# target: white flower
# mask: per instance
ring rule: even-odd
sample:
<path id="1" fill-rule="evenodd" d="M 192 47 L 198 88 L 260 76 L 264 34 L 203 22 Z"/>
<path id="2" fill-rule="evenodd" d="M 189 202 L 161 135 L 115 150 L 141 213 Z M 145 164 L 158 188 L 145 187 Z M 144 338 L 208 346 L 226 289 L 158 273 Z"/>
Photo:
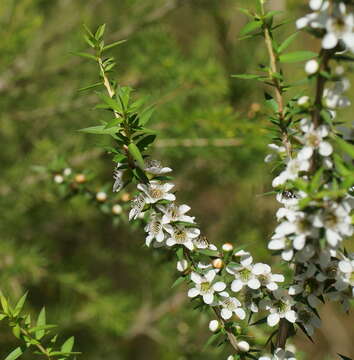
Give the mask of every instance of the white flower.
<path id="1" fill-rule="evenodd" d="M 96 200 L 100 202 L 103 202 L 107 200 L 107 194 L 105 192 L 101 191 L 97 193 L 96 196 Z"/>
<path id="2" fill-rule="evenodd" d="M 350 101 L 347 97 L 343 95 L 344 92 L 349 89 L 350 85 L 349 80 L 343 77 L 340 81 L 336 81 L 332 87 L 330 88 L 326 88 L 325 87 L 323 96 L 326 106 L 330 109 L 334 109 L 347 107 L 351 105 Z"/>
<path id="3" fill-rule="evenodd" d="M 267 317 L 267 321 L 268 325 L 272 327 L 278 324 L 281 318 L 284 318 L 290 322 L 295 323 L 297 318 L 297 314 L 292 308 L 294 301 L 290 295 L 283 289 L 279 289 L 273 292 L 275 300 L 268 304 L 265 300 L 263 303 L 265 304 L 265 309 L 271 313 Z"/>
<path id="4" fill-rule="evenodd" d="M 250 310 L 254 313 L 256 313 L 260 310 L 259 309 L 256 299 L 260 298 L 261 294 L 262 294 L 260 290 L 256 291 L 246 287 L 244 293 L 244 297 L 243 301 L 244 303 L 244 307 Z"/>
<path id="5" fill-rule="evenodd" d="M 281 250 L 282 250 L 281 255 L 282 259 L 286 261 L 290 261 L 293 258 L 294 254 L 294 250 L 292 246 L 292 241 L 285 236 L 279 236 L 278 234 L 274 234 L 268 244 L 268 249 L 276 251 Z"/>
<path id="6" fill-rule="evenodd" d="M 123 210 L 121 205 L 117 204 L 113 205 L 112 209 L 112 213 L 116 215 L 117 215 L 121 214 Z"/>
<path id="7" fill-rule="evenodd" d="M 172 171 L 172 169 L 167 167 L 163 167 L 159 161 L 157 160 L 150 160 L 146 161 L 144 170 L 147 172 L 148 172 L 155 175 L 162 175 L 168 173 Z"/>
<path id="8" fill-rule="evenodd" d="M 150 220 L 144 229 L 148 234 L 146 238 L 146 245 L 149 246 L 153 240 L 155 240 L 159 243 L 163 242 L 165 238 L 165 234 L 164 234 L 161 216 L 154 214 L 150 217 Z"/>
<path id="9" fill-rule="evenodd" d="M 302 324 L 306 331 L 309 336 L 313 336 L 315 328 L 319 328 L 321 325 L 321 321 L 319 317 L 307 306 L 303 304 L 299 303 L 296 306 L 296 310 L 298 318 L 297 317 L 297 322 Z"/>
<path id="10" fill-rule="evenodd" d="M 297 28 L 300 29 L 307 27 L 310 27 L 314 29 L 322 29 L 324 28 L 329 17 L 327 10 L 329 6 L 329 1 L 311 0 L 310 5 L 311 9 L 315 11 L 297 20 L 296 23 Z"/>
<path id="11" fill-rule="evenodd" d="M 194 249 L 193 239 L 194 239 L 199 236 L 200 232 L 200 230 L 196 228 L 186 227 L 182 225 L 175 225 L 173 226 L 168 224 L 164 226 L 165 230 L 171 235 L 167 238 L 166 243 L 169 246 L 179 245 L 183 245 L 190 250 Z"/>
<path id="12" fill-rule="evenodd" d="M 335 283 L 334 286 L 338 291 L 342 291 L 347 289 L 348 287 L 353 288 L 354 288 L 354 254 L 350 254 L 349 257 L 346 257 L 338 263 L 338 270 Z"/>
<path id="13" fill-rule="evenodd" d="M 235 279 L 231 285 L 231 290 L 234 292 L 239 292 L 244 286 L 248 286 L 250 288 L 255 290 L 260 288 L 261 284 L 257 277 L 257 276 L 251 263 L 249 263 L 249 258 L 244 259 L 246 260 L 241 260 L 241 265 L 228 266 L 226 270 L 231 274 L 234 275 Z M 252 257 L 251 260 L 252 263 Z"/>
<path id="14" fill-rule="evenodd" d="M 332 202 L 328 204 L 326 208 L 320 211 L 315 215 L 313 225 L 319 228 L 324 228 L 327 241 L 332 247 L 336 247 L 341 240 L 342 240 L 344 236 L 351 236 L 353 233 L 353 228 L 350 213 L 351 210 L 345 202 L 339 203 Z"/>
<path id="15" fill-rule="evenodd" d="M 278 176 L 274 179 L 272 183 L 273 187 L 276 187 L 282 185 L 287 181 L 290 180 L 294 180 L 298 178 L 300 172 L 308 171 L 310 168 L 310 162 L 306 159 L 300 158 L 302 157 L 296 157 L 298 158 L 290 159 L 288 162 L 285 170 Z"/>
<path id="16" fill-rule="evenodd" d="M 279 348 L 275 350 L 275 352 L 272 360 L 296 360 L 295 355 L 290 351 Z"/>
<path id="17" fill-rule="evenodd" d="M 297 102 L 299 106 L 306 107 L 310 104 L 310 97 L 308 96 L 301 96 L 298 100 Z"/>
<path id="18" fill-rule="evenodd" d="M 211 332 L 215 332 L 219 330 L 220 328 L 220 322 L 217 320 L 211 320 L 209 323 L 209 329 Z"/>
<path id="19" fill-rule="evenodd" d="M 245 311 L 241 307 L 241 303 L 237 298 L 233 297 L 226 296 L 226 292 L 220 302 L 221 307 L 222 305 L 221 313 L 220 311 L 221 316 L 224 320 L 228 320 L 231 318 L 233 314 L 236 314 L 238 318 L 242 320 L 245 319 L 246 315 Z"/>
<path id="20" fill-rule="evenodd" d="M 305 70 L 307 74 L 311 75 L 317 73 L 317 72 L 319 69 L 319 64 L 317 60 L 312 59 L 307 62 L 306 62 L 305 66 Z"/>
<path id="21" fill-rule="evenodd" d="M 187 270 L 189 266 L 189 264 L 187 260 L 186 259 L 182 259 L 177 262 L 177 269 L 179 272 L 183 272 Z"/>
<path id="22" fill-rule="evenodd" d="M 188 290 L 188 297 L 192 298 L 200 295 L 203 297 L 203 301 L 207 304 L 212 304 L 214 300 L 214 292 L 219 292 L 223 291 L 226 287 L 225 283 L 220 281 L 214 282 L 216 274 L 215 270 L 209 270 L 205 275 L 201 275 L 195 272 L 191 272 L 191 279 L 196 286 Z"/>
<path id="23" fill-rule="evenodd" d="M 146 203 L 145 202 L 145 197 L 142 195 L 144 194 L 140 194 L 132 200 L 132 207 L 129 213 L 129 221 L 137 219 L 140 215 Z"/>
<path id="24" fill-rule="evenodd" d="M 121 163 L 117 163 L 116 167 L 113 173 L 113 179 L 115 180 L 114 182 L 112 191 L 114 192 L 118 192 L 123 188 L 124 184 L 123 179 L 123 175 L 124 173 L 120 168 L 122 164 Z"/>
<path id="25" fill-rule="evenodd" d="M 174 187 L 174 184 L 169 183 L 165 183 L 161 184 L 159 181 L 153 180 L 147 185 L 145 184 L 138 184 L 137 188 L 145 194 L 145 201 L 148 205 L 149 204 L 155 203 L 161 200 L 163 200 L 174 201 L 176 196 L 168 192 Z"/>
<path id="26" fill-rule="evenodd" d="M 320 125 L 319 127 L 315 128 L 313 123 L 309 119 L 305 118 L 300 123 L 302 131 L 304 132 L 303 139 L 304 147 L 301 151 L 301 157 L 305 159 L 311 158 L 314 150 L 318 150 L 319 154 L 323 156 L 328 156 L 332 154 L 333 150 L 332 146 L 329 142 L 322 140 L 327 137 L 329 133 L 328 127 L 325 125 Z"/>
<path id="27" fill-rule="evenodd" d="M 272 274 L 270 266 L 266 264 L 262 263 L 256 263 L 253 267 L 253 273 L 255 273 L 258 277 L 258 279 L 261 283 L 261 285 L 267 287 L 268 290 L 273 291 L 278 289 L 277 281 L 278 282 L 284 282 L 284 276 L 279 274 Z"/>
<path id="28" fill-rule="evenodd" d="M 72 169 L 70 168 L 65 168 L 63 171 L 63 175 L 66 176 L 70 176 L 72 172 Z"/>
<path id="29" fill-rule="evenodd" d="M 169 203 L 171 204 L 163 205 L 157 205 L 157 207 L 163 214 L 162 220 L 163 224 L 168 224 L 172 222 L 181 221 L 185 222 L 194 223 L 195 218 L 187 215 L 185 215 L 190 209 L 191 208 L 187 205 L 181 205 L 179 206 L 173 203 Z"/>
<path id="30" fill-rule="evenodd" d="M 353 32 L 354 26 L 354 18 L 353 14 L 346 14 L 346 9 L 345 4 L 341 3 L 334 6 L 334 14 L 327 19 L 326 24 L 326 30 L 327 32 L 322 41 L 322 47 L 325 49 L 332 49 L 337 46 L 338 42 L 341 40 L 349 50 L 354 51 L 354 36 Z"/>
<path id="31" fill-rule="evenodd" d="M 283 154 L 287 151 L 286 150 L 284 146 L 279 146 L 273 143 L 267 145 L 273 152 L 274 153 L 269 154 L 265 157 L 264 161 L 268 163 L 269 162 L 276 160 L 280 154 L 281 155 Z"/>
<path id="32" fill-rule="evenodd" d="M 214 244 L 210 244 L 206 236 L 202 235 L 199 235 L 199 236 L 194 239 L 193 238 L 193 243 L 196 248 L 199 249 L 207 249 L 216 251 L 217 249 L 217 248 Z"/>
<path id="33" fill-rule="evenodd" d="M 58 174 L 54 176 L 54 182 L 58 184 L 59 184 L 63 183 L 64 179 L 62 175 Z"/>

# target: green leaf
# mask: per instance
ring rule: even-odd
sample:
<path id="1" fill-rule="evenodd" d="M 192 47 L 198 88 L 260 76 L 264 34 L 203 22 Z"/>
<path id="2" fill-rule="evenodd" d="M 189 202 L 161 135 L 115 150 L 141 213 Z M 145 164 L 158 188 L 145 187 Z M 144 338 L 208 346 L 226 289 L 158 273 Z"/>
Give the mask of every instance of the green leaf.
<path id="1" fill-rule="evenodd" d="M 303 61 L 308 60 L 317 56 L 317 53 L 310 51 L 297 51 L 295 52 L 287 53 L 279 56 L 279 61 L 283 63 L 291 63 Z"/>
<path id="2" fill-rule="evenodd" d="M 22 349 L 19 347 L 18 347 L 10 353 L 4 360 L 14 360 L 20 357 L 23 353 Z"/>
<path id="3" fill-rule="evenodd" d="M 251 74 L 234 74 L 236 75 L 231 75 L 231 77 L 243 79 L 255 79 L 257 80 L 262 78 L 266 78 L 267 77 L 263 75 Z"/>
<path id="4" fill-rule="evenodd" d="M 13 315 L 15 316 L 19 315 L 21 311 L 26 300 L 26 299 L 28 292 L 26 292 L 19 300 L 16 305 L 14 310 L 14 314 Z"/>
<path id="5" fill-rule="evenodd" d="M 128 106 L 130 98 L 130 94 L 133 88 L 125 86 L 127 87 L 119 87 L 118 90 L 117 94 L 121 102 L 123 109 L 128 109 Z"/>
<path id="6" fill-rule="evenodd" d="M 338 353 L 338 356 L 342 357 L 341 358 L 341 359 L 346 360 L 352 360 L 352 359 L 348 357 Z"/>
<path id="7" fill-rule="evenodd" d="M 17 325 L 13 326 L 12 331 L 15 337 L 19 339 L 20 338 L 21 330 L 20 326 L 19 324 L 15 324 Z"/>
<path id="8" fill-rule="evenodd" d="M 198 253 L 200 253 L 204 255 L 210 256 L 217 257 L 219 256 L 219 252 L 215 250 L 205 249 L 197 249 Z"/>
<path id="9" fill-rule="evenodd" d="M 6 298 L 1 294 L 0 295 L 0 299 L 2 307 L 3 310 L 6 315 L 9 315 L 10 313 L 9 305 Z"/>
<path id="10" fill-rule="evenodd" d="M 43 307 L 40 312 L 36 323 L 36 326 L 42 326 L 46 325 L 46 315 L 45 308 Z M 35 338 L 38 340 L 42 338 L 45 334 L 45 330 L 44 329 L 40 329 L 35 332 Z"/>
<path id="11" fill-rule="evenodd" d="M 282 53 L 295 39 L 297 37 L 298 33 L 297 32 L 291 35 L 285 40 L 283 42 L 279 47 L 278 49 L 278 53 Z"/>
<path id="12" fill-rule="evenodd" d="M 73 336 L 69 338 L 63 343 L 63 345 L 61 347 L 61 351 L 64 353 L 70 353 L 72 351 L 74 344 L 74 338 Z"/>
<path id="13" fill-rule="evenodd" d="M 121 113 L 123 112 L 123 109 L 120 103 L 115 99 L 107 95 L 102 93 L 98 93 L 98 95 L 103 102 L 109 106 L 109 108 L 118 112 Z"/>
<path id="14" fill-rule="evenodd" d="M 174 288 L 184 282 L 187 278 L 188 277 L 183 276 L 178 278 L 177 278 L 172 285 L 171 288 Z"/>
<path id="15" fill-rule="evenodd" d="M 103 85 L 102 82 L 99 82 L 91 85 L 85 86 L 87 87 L 83 87 L 77 90 L 79 91 L 79 92 L 88 90 L 92 88 L 96 88 L 95 87 Z"/>
<path id="16" fill-rule="evenodd" d="M 137 143 L 138 148 L 142 151 L 144 151 L 149 145 L 153 143 L 156 137 L 156 135 L 152 134 L 146 136 Z"/>
<path id="17" fill-rule="evenodd" d="M 117 41 L 113 43 L 107 45 L 103 47 L 103 51 L 105 51 L 117 46 L 127 41 L 128 40 L 119 40 L 121 41 Z"/>
<path id="18" fill-rule="evenodd" d="M 142 112 L 139 116 L 139 125 L 144 126 L 150 119 L 152 115 L 155 110 L 156 109 L 152 106 L 150 106 L 142 111 Z"/>
<path id="19" fill-rule="evenodd" d="M 258 20 L 255 20 L 248 23 L 240 30 L 239 35 L 242 36 L 246 35 L 251 32 L 261 27 L 262 26 L 262 22 Z"/>
<path id="20" fill-rule="evenodd" d="M 105 31 L 106 25 L 107 24 L 103 24 L 99 26 L 95 34 L 95 39 L 99 41 L 103 36 Z"/>
<path id="21" fill-rule="evenodd" d="M 97 61 L 97 58 L 93 55 L 89 53 L 80 52 L 76 52 L 74 51 L 70 53 L 76 56 L 87 58 L 92 60 Z"/>
<path id="22" fill-rule="evenodd" d="M 107 129 L 105 126 L 107 125 L 97 125 L 99 126 L 94 126 L 78 130 L 78 131 L 86 133 L 102 135 L 113 135 L 118 131 L 118 127 L 111 127 Z"/>
<path id="23" fill-rule="evenodd" d="M 121 117 L 117 117 L 119 118 L 115 118 L 111 120 L 105 125 L 105 129 L 108 129 L 113 127 L 119 124 L 123 121 L 123 118 Z"/>
<path id="24" fill-rule="evenodd" d="M 339 137 L 336 137 L 334 138 L 336 142 L 340 148 L 342 150 L 348 154 L 349 155 L 354 159 L 354 145 L 353 145 Z"/>
<path id="25" fill-rule="evenodd" d="M 139 149 L 138 148 L 134 143 L 130 143 L 128 146 L 129 153 L 130 153 L 137 162 L 139 166 L 143 169 L 145 166 L 144 161 Z"/>

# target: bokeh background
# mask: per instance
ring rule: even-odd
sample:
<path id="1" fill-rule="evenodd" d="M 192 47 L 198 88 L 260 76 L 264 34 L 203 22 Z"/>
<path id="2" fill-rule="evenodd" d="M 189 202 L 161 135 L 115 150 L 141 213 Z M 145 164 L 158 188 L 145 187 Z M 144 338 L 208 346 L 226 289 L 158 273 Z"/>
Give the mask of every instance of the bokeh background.
<path id="1" fill-rule="evenodd" d="M 153 150 L 155 157 L 174 168 L 179 198 L 191 206 L 205 233 L 215 243 L 231 242 L 238 246 L 245 244 L 258 260 L 278 264 L 265 249 L 275 223 L 274 215 L 277 205 L 272 196 L 261 195 L 271 190 L 271 168 L 263 162 L 269 137 L 262 101 L 262 88 L 259 84 L 231 78 L 231 74 L 254 71 L 257 65 L 267 62 L 262 39 L 238 41 L 238 32 L 247 20 L 237 8 L 254 6 L 253 0 L 1 0 L 0 5 L 0 142 L 1 146 L 0 213 L 0 289 L 14 300 L 29 289 L 28 311 L 35 313 L 45 304 L 50 322 L 58 324 L 63 336 L 76 335 L 76 350 L 83 352 L 82 359 L 130 360 L 150 360 L 225 359 L 230 349 L 203 347 L 208 337 L 208 316 L 193 310 L 186 297 L 183 286 L 170 289 L 176 275 L 174 260 L 168 253 L 144 248 L 144 233 L 140 227 L 112 223 L 112 217 L 80 197 L 69 200 L 59 195 L 50 175 L 39 170 L 65 160 L 75 171 L 91 172 L 93 187 L 112 181 L 112 159 L 96 146 L 103 141 L 98 137 L 77 133 L 77 129 L 97 124 L 101 114 L 93 109 L 97 101 L 94 95 L 78 93 L 77 89 L 97 81 L 97 69 L 88 61 L 73 56 L 70 52 L 86 49 L 82 37 L 82 23 L 92 27 L 106 22 L 110 41 L 129 39 L 126 43 L 111 52 L 118 59 L 117 78 L 121 84 L 134 86 L 137 95 L 157 104 L 157 110 L 149 126 L 158 132 L 159 140 Z M 300 334 L 293 341 L 307 359 L 334 359 L 337 352 L 354 356 L 352 319 L 336 307 L 327 305 L 321 310 L 324 325 L 317 333 L 314 345 Z M 284 10 L 292 20 L 308 11 L 305 0 L 273 0 L 267 5 L 276 10 Z M 5 327 L 0 328 L 0 359 L 16 344 Z M 303 35 L 291 46 L 317 50 L 318 42 Z M 285 70 L 293 81 L 302 76 L 302 64 Z M 281 41 L 295 29 L 291 23 L 278 32 Z M 342 112 L 343 121 L 350 122 L 352 113 Z"/>

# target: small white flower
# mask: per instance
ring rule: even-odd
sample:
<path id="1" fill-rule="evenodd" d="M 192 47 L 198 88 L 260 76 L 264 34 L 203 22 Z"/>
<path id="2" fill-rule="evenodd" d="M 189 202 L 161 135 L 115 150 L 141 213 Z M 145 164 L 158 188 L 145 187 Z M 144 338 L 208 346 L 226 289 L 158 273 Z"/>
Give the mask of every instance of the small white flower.
<path id="1" fill-rule="evenodd" d="M 171 235 L 167 238 L 166 243 L 169 246 L 179 245 L 183 245 L 184 246 L 190 250 L 194 249 L 193 239 L 194 239 L 199 236 L 200 232 L 200 230 L 196 228 L 186 227 L 182 225 L 175 225 L 173 226 L 168 224 L 164 226 L 165 230 Z"/>
<path id="2" fill-rule="evenodd" d="M 268 325 L 272 327 L 278 324 L 281 318 L 285 318 L 287 320 L 292 323 L 296 323 L 297 316 L 296 312 L 292 308 L 293 304 L 294 306 L 294 301 L 290 295 L 283 289 L 279 289 L 273 292 L 275 300 L 270 303 L 264 301 L 265 307 L 270 313 L 267 317 L 267 321 Z"/>
<path id="3" fill-rule="evenodd" d="M 169 203 L 171 204 L 163 205 L 157 205 L 158 209 L 163 213 L 162 221 L 164 224 L 168 224 L 172 222 L 182 221 L 185 222 L 194 223 L 195 218 L 187 215 L 185 215 L 190 209 L 191 208 L 187 205 L 181 205 L 179 206 L 173 203 Z"/>
<path id="4" fill-rule="evenodd" d="M 350 100 L 345 96 L 342 94 L 349 89 L 350 85 L 349 79 L 343 78 L 339 81 L 336 81 L 333 86 L 329 88 L 325 88 L 323 96 L 326 106 L 330 109 L 334 110 L 338 108 L 342 108 L 350 106 L 351 104 Z"/>
<path id="5" fill-rule="evenodd" d="M 325 125 L 320 125 L 319 127 L 315 128 L 313 123 L 309 119 L 305 118 L 300 123 L 302 131 L 304 132 L 303 139 L 304 147 L 301 151 L 301 157 L 305 159 L 311 158 L 314 150 L 318 150 L 319 154 L 325 157 L 331 155 L 333 151 L 333 146 L 327 141 L 322 140 L 327 137 L 329 133 L 329 128 Z"/>
<path id="6" fill-rule="evenodd" d="M 203 297 L 203 301 L 207 304 L 212 304 L 214 300 L 214 293 L 223 291 L 226 287 L 225 283 L 220 281 L 214 282 L 216 274 L 215 270 L 209 270 L 205 275 L 201 275 L 195 272 L 191 272 L 191 279 L 196 286 L 188 290 L 188 297 L 192 298 L 200 295 Z"/>
<path id="7" fill-rule="evenodd" d="M 273 153 L 267 155 L 264 160 L 267 163 L 275 160 L 280 156 L 284 154 L 285 154 L 286 150 L 284 146 L 279 146 L 273 143 L 267 145 L 273 152 Z"/>
<path id="8" fill-rule="evenodd" d="M 150 218 L 150 220 L 144 229 L 148 234 L 146 238 L 146 245 L 149 246 L 153 240 L 155 240 L 159 243 L 163 242 L 165 238 L 165 235 L 163 229 L 162 221 L 160 216 L 155 214 L 153 214 Z"/>
<path id="9" fill-rule="evenodd" d="M 174 184 L 169 183 L 165 183 L 161 184 L 159 181 L 153 180 L 147 185 L 145 184 L 138 184 L 137 188 L 145 194 L 145 201 L 148 205 L 149 204 L 155 203 L 161 200 L 175 201 L 175 195 L 168 192 L 174 187 Z"/>
<path id="10" fill-rule="evenodd" d="M 299 157 L 291 159 L 290 159 L 287 164 L 286 169 L 278 176 L 274 179 L 272 183 L 273 187 L 276 187 L 285 184 L 286 181 L 290 180 L 294 180 L 298 178 L 300 172 L 305 172 L 309 170 L 310 168 L 310 162 L 306 159 Z"/>
<path id="11" fill-rule="evenodd" d="M 54 182 L 58 184 L 59 184 L 63 183 L 64 179 L 62 175 L 58 174 L 54 176 Z"/>
<path id="12" fill-rule="evenodd" d="M 277 281 L 278 282 L 284 282 L 284 276 L 279 274 L 272 274 L 270 266 L 266 264 L 262 263 L 256 263 L 253 267 L 253 273 L 255 273 L 258 277 L 258 279 L 261 283 L 261 285 L 267 287 L 268 290 L 273 291 L 278 289 Z"/>
<path id="13" fill-rule="evenodd" d="M 352 290 L 354 287 L 354 254 L 351 254 L 347 257 L 346 257 L 338 263 L 338 270 L 335 283 L 334 286 L 338 291 L 342 291 L 347 289 L 349 286 Z"/>
<path id="14" fill-rule="evenodd" d="M 186 259 L 182 259 L 177 262 L 177 270 L 180 272 L 184 272 L 188 269 L 189 265 L 188 261 Z"/>
<path id="15" fill-rule="evenodd" d="M 117 163 L 116 167 L 113 173 L 113 179 L 115 180 L 113 186 L 112 191 L 114 192 L 118 192 L 122 189 L 124 185 L 123 176 L 124 173 L 123 170 L 120 170 L 121 165 L 122 165 L 121 163 Z"/>
<path id="16" fill-rule="evenodd" d="M 292 241 L 285 236 L 279 236 L 278 234 L 274 234 L 268 244 L 268 249 L 275 251 L 282 250 L 281 255 L 282 259 L 286 261 L 290 261 L 293 258 L 294 254 L 294 250 L 292 245 Z"/>
<path id="17" fill-rule="evenodd" d="M 306 62 L 305 66 L 305 70 L 307 74 L 311 75 L 317 73 L 317 72 L 319 69 L 319 64 L 317 60 L 312 59 L 307 62 Z"/>
<path id="18" fill-rule="evenodd" d="M 148 172 L 155 175 L 162 175 L 168 173 L 172 171 L 172 169 L 167 167 L 163 167 L 159 161 L 157 160 L 150 160 L 146 161 L 144 170 L 147 172 Z"/>
<path id="19" fill-rule="evenodd" d="M 145 206 L 146 202 L 145 201 L 145 197 L 142 195 L 144 194 L 140 194 L 132 200 L 132 207 L 129 213 L 129 221 L 137 219 L 140 215 Z"/>
<path id="20" fill-rule="evenodd" d="M 225 269 L 231 274 L 234 275 L 235 279 L 231 285 L 231 290 L 234 292 L 239 292 L 244 286 L 248 286 L 250 288 L 255 290 L 260 288 L 261 284 L 257 277 L 257 276 L 252 265 L 246 261 L 241 261 L 241 265 L 229 266 Z"/>
<path id="21" fill-rule="evenodd" d="M 293 352 L 279 348 L 278 347 L 275 352 L 272 360 L 296 360 L 295 356 L 293 353 Z"/>
<path id="22" fill-rule="evenodd" d="M 211 332 L 215 332 L 219 330 L 220 328 L 220 322 L 217 320 L 211 320 L 209 323 L 209 329 Z"/>
<path id="23" fill-rule="evenodd" d="M 63 175 L 66 176 L 70 176 L 72 172 L 72 169 L 70 168 L 65 168 L 63 171 Z"/>
<path id="24" fill-rule="evenodd" d="M 107 194 L 105 192 L 101 191 L 97 193 L 96 196 L 96 200 L 100 202 L 103 202 L 107 200 Z"/>
<path id="25" fill-rule="evenodd" d="M 326 208 L 320 211 L 315 215 L 313 225 L 319 228 L 324 228 L 327 241 L 332 247 L 336 247 L 341 240 L 342 242 L 343 236 L 351 236 L 353 233 L 353 228 L 350 213 L 351 210 L 345 202 L 339 203 L 332 202 L 328 204 Z"/>
<path id="26" fill-rule="evenodd" d="M 245 319 L 246 315 L 245 311 L 241 307 L 241 303 L 238 299 L 234 298 L 236 297 L 222 296 L 222 298 L 220 301 L 220 305 L 222 306 L 221 313 L 220 312 L 221 316 L 224 320 L 228 320 L 233 316 L 231 315 L 236 314 L 238 318 L 242 320 Z"/>

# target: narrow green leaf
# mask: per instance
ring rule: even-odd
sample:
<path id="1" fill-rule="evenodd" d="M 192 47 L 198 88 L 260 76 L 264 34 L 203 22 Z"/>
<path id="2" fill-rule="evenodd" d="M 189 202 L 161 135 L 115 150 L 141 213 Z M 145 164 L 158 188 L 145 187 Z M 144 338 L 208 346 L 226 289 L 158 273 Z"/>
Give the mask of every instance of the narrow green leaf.
<path id="1" fill-rule="evenodd" d="M 103 24 L 99 26 L 95 34 L 95 39 L 99 41 L 103 36 L 105 31 L 106 25 L 107 24 Z"/>
<path id="2" fill-rule="evenodd" d="M 231 77 L 242 79 L 255 79 L 257 80 L 262 78 L 266 78 L 267 77 L 263 75 L 251 74 L 234 74 L 236 75 L 231 75 Z"/>
<path id="3" fill-rule="evenodd" d="M 152 106 L 150 106 L 143 110 L 139 117 L 139 124 L 142 126 L 144 126 L 150 119 L 152 115 L 155 110 L 156 109 Z"/>
<path id="4" fill-rule="evenodd" d="M 127 41 L 128 40 L 119 40 L 121 41 L 117 41 L 113 43 L 107 45 L 103 47 L 103 51 L 105 51 L 117 46 Z"/>
<path id="5" fill-rule="evenodd" d="M 287 53 L 279 56 L 279 61 L 283 63 L 291 63 L 303 61 L 313 58 L 317 56 L 317 53 L 310 51 L 297 51 L 295 52 Z"/>
<path id="6" fill-rule="evenodd" d="M 279 45 L 278 52 L 279 54 L 283 52 L 295 39 L 297 37 L 298 33 L 296 32 L 288 37 L 288 38 L 284 40 L 280 46 Z"/>
<path id="7" fill-rule="evenodd" d="M 14 311 L 14 316 L 15 316 L 19 315 L 21 311 L 26 300 L 26 299 L 28 292 L 26 292 L 19 300 L 16 305 Z"/>
<path id="8" fill-rule="evenodd" d="M 108 122 L 105 126 L 105 129 L 108 129 L 113 127 L 119 124 L 123 121 L 123 118 L 121 117 L 117 118 L 114 118 Z"/>
<path id="9" fill-rule="evenodd" d="M 43 307 L 40 312 L 36 323 L 36 326 L 42 326 L 46 325 L 46 315 L 45 308 Z M 45 330 L 44 329 L 40 329 L 35 332 L 35 338 L 38 340 L 42 338 L 45 334 Z"/>
<path id="10" fill-rule="evenodd" d="M 118 131 L 118 127 L 105 128 L 105 125 L 97 125 L 99 126 L 94 126 L 78 130 L 78 131 L 86 133 L 102 135 L 114 135 Z"/>
<path id="11" fill-rule="evenodd" d="M 22 349 L 19 347 L 14 350 L 8 355 L 7 356 L 4 360 L 14 360 L 20 357 L 23 353 Z"/>
<path id="12" fill-rule="evenodd" d="M 92 60 L 97 61 L 97 58 L 93 55 L 89 53 L 80 52 L 76 52 L 74 51 L 70 53 L 76 56 L 87 58 Z"/>
<path id="13" fill-rule="evenodd" d="M 99 82 L 91 85 L 85 86 L 87 87 L 83 87 L 77 90 L 79 91 L 79 92 L 88 90 L 99 86 L 103 85 L 102 82 Z"/>
<path id="14" fill-rule="evenodd" d="M 354 159 L 354 145 L 353 145 L 339 137 L 336 137 L 334 138 L 336 142 L 340 148 Z"/>
<path id="15" fill-rule="evenodd" d="M 346 360 L 352 360 L 352 359 L 348 357 L 338 353 L 338 356 L 342 357 L 341 358 L 341 359 Z"/>
<path id="16" fill-rule="evenodd" d="M 182 277 L 177 278 L 172 285 L 171 288 L 175 288 L 176 287 L 185 281 L 187 278 L 182 276 Z"/>
<path id="17" fill-rule="evenodd" d="M 128 146 L 129 153 L 130 153 L 137 162 L 139 166 L 143 169 L 145 166 L 144 161 L 139 149 L 138 148 L 134 143 L 130 143 Z"/>
<path id="18" fill-rule="evenodd" d="M 102 93 L 98 93 L 98 95 L 103 102 L 109 106 L 109 108 L 118 112 L 121 113 L 123 112 L 123 109 L 121 105 L 116 99 L 112 98 L 107 95 Z"/>
<path id="19" fill-rule="evenodd" d="M 259 21 L 256 20 L 249 22 L 240 30 L 239 34 L 240 36 L 244 36 L 257 29 L 261 27 L 262 26 L 262 22 L 258 20 Z"/>
<path id="20" fill-rule="evenodd" d="M 74 338 L 73 336 L 69 338 L 63 343 L 63 345 L 61 347 L 61 351 L 64 353 L 70 353 L 72 351 L 74 344 Z"/>
<path id="21" fill-rule="evenodd" d="M 9 305 L 6 298 L 1 294 L 0 295 L 0 299 L 2 307 L 3 310 L 5 314 L 9 315 L 10 311 L 9 310 Z"/>

